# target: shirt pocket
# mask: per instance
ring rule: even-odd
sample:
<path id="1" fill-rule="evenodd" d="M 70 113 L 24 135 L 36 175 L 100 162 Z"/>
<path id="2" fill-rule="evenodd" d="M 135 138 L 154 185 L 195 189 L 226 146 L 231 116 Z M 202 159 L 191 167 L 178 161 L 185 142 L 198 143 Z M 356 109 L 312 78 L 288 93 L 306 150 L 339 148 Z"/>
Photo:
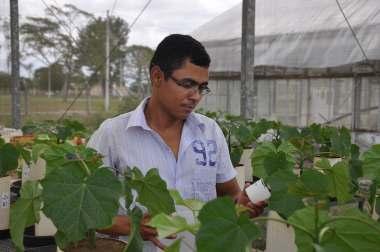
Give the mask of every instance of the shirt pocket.
<path id="1" fill-rule="evenodd" d="M 192 198 L 206 202 L 216 198 L 217 197 L 216 190 L 216 169 L 215 167 L 205 166 L 195 166 L 193 176 L 191 182 L 191 188 L 193 196 Z"/>

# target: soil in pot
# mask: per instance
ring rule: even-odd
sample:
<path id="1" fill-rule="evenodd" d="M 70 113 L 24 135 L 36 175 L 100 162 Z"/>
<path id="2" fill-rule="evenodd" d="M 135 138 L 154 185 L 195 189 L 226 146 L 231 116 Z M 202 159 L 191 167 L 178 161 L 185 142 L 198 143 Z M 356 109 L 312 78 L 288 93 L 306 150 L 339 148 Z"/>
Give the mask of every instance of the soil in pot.
<path id="1" fill-rule="evenodd" d="M 91 247 L 88 240 L 85 240 L 81 241 L 74 246 L 64 249 L 64 252 L 105 252 L 103 251 L 112 252 L 122 252 L 126 246 L 126 242 L 114 239 L 106 238 L 98 238 L 96 241 L 96 246 L 95 248 L 91 248 Z"/>

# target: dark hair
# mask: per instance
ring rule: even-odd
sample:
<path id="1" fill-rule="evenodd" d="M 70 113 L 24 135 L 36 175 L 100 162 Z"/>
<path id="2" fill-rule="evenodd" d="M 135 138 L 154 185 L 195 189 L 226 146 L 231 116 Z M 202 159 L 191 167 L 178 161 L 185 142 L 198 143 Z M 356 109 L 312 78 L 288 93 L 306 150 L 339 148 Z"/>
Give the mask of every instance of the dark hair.
<path id="1" fill-rule="evenodd" d="M 164 74 L 166 80 L 169 78 L 173 71 L 182 67 L 186 59 L 190 59 L 190 62 L 198 66 L 205 67 L 209 67 L 210 63 L 210 57 L 206 51 L 203 45 L 192 37 L 188 35 L 175 34 L 171 34 L 163 39 L 158 45 L 150 63 L 150 71 L 154 65 L 159 66 L 161 70 Z"/>

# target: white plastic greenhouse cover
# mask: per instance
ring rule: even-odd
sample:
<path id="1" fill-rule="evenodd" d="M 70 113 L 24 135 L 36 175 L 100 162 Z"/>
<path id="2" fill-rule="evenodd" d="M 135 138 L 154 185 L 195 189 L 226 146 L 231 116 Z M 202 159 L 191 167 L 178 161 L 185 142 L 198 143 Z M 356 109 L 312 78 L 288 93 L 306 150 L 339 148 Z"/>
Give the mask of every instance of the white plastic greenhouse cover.
<path id="1" fill-rule="evenodd" d="M 341 13 L 335 0 L 256 0 L 256 19 L 255 66 L 263 65 L 293 67 L 309 67 L 322 68 L 348 64 L 365 60 L 363 55 Z M 191 34 L 196 38 L 204 43 L 212 58 L 211 70 L 218 72 L 240 71 L 241 31 L 241 19 L 242 5 L 239 4 L 198 28 Z M 373 60 L 380 59 L 380 0 L 339 0 L 368 58 Z"/>

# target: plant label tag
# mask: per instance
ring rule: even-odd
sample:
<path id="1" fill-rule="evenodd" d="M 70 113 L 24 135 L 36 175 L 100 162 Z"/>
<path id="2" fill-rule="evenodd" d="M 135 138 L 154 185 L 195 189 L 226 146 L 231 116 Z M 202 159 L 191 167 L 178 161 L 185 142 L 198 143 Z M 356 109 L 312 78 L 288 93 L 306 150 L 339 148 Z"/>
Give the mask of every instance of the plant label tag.
<path id="1" fill-rule="evenodd" d="M 0 208 L 9 208 L 10 206 L 10 197 L 9 192 L 3 192 L 0 196 Z"/>
<path id="2" fill-rule="evenodd" d="M 25 179 L 29 178 L 31 170 L 31 169 L 30 165 L 25 165 L 24 167 L 23 165 L 22 173 L 22 177 Z"/>

